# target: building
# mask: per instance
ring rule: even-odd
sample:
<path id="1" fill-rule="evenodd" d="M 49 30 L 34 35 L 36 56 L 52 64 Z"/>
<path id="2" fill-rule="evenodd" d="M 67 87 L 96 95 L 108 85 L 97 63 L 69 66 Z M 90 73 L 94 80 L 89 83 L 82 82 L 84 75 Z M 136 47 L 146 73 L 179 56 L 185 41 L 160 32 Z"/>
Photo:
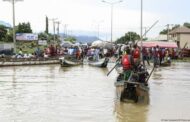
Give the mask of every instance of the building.
<path id="1" fill-rule="evenodd" d="M 184 26 L 181 26 L 169 32 L 170 38 L 170 39 L 175 41 L 177 43 L 178 47 L 182 48 L 186 47 L 184 48 L 190 48 L 190 29 Z"/>
<path id="2" fill-rule="evenodd" d="M 159 35 L 156 37 L 150 40 L 153 41 L 151 40 L 156 41 L 162 41 L 167 42 L 168 40 L 167 39 L 167 35 L 159 34 L 161 35 Z"/>

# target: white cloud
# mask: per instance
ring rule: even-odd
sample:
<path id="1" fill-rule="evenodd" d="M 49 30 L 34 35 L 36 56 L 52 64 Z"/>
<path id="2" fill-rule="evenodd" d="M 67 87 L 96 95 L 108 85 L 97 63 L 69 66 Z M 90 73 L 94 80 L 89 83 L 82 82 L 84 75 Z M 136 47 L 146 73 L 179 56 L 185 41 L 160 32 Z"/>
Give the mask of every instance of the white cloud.
<path id="1" fill-rule="evenodd" d="M 25 22 L 30 21 L 32 27 L 35 32 L 44 31 L 45 27 L 45 14 L 50 18 L 58 18 L 62 24 L 59 29 L 63 32 L 64 28 L 63 24 L 68 24 L 68 29 L 71 30 L 95 31 L 99 30 L 95 27 L 100 21 L 104 21 L 99 24 L 100 28 L 99 28 L 101 33 L 105 33 L 110 34 L 110 6 L 100 2 L 95 3 L 95 1 L 90 2 L 86 0 L 80 0 L 76 1 L 70 0 L 47 0 L 33 0 L 24 0 L 26 1 L 16 3 L 16 25 L 19 22 Z M 117 5 L 118 6 L 114 6 L 114 21 L 113 25 L 114 39 L 120 36 L 126 32 L 131 30 L 134 31 L 139 32 L 140 22 L 140 11 L 136 10 L 132 10 L 121 8 Z M 12 8 L 10 3 L 0 1 L 0 15 L 2 20 L 12 23 Z M 144 12 L 144 25 L 149 26 L 157 20 L 159 19 L 160 15 L 153 13 L 148 12 Z M 50 32 L 52 29 L 52 22 L 50 22 Z"/>

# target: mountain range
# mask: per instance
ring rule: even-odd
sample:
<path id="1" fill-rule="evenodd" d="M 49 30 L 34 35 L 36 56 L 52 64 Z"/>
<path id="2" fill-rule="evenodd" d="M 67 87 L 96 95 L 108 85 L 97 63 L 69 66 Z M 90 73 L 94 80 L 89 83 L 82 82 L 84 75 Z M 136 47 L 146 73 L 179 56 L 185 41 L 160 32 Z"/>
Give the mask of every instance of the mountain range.
<path id="1" fill-rule="evenodd" d="M 8 23 L 0 20 L 0 25 L 4 25 L 6 27 L 10 27 L 12 26 Z"/>
<path id="2" fill-rule="evenodd" d="M 76 38 L 77 42 L 84 43 L 88 43 L 98 40 L 100 40 L 98 37 L 89 35 L 67 35 L 67 38 L 69 36 Z M 60 34 L 62 38 L 66 37 L 66 35 L 63 33 Z"/>

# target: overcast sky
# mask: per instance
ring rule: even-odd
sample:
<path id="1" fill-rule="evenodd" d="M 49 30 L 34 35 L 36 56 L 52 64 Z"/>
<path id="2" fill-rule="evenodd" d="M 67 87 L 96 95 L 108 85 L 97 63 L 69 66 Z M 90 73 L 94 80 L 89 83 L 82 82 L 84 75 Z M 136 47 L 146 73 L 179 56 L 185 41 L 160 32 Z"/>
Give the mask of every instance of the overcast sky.
<path id="1" fill-rule="evenodd" d="M 45 27 L 45 18 L 46 14 L 49 18 L 58 18 L 59 22 L 61 20 L 60 31 L 64 33 L 64 24 L 68 24 L 67 29 L 70 34 L 80 33 L 84 35 L 87 31 L 91 31 L 91 35 L 97 36 L 98 28 L 99 27 L 100 37 L 110 39 L 110 18 L 111 8 L 109 4 L 104 3 L 99 0 L 24 0 L 24 1 L 16 3 L 16 25 L 20 22 L 30 22 L 34 32 L 39 32 L 44 31 Z M 166 24 L 181 24 L 184 22 L 190 22 L 190 18 L 189 14 L 190 8 L 190 0 L 144 0 L 144 5 L 143 12 L 144 14 L 143 19 L 143 23 L 144 27 L 150 27 L 155 21 L 159 20 L 159 23 L 151 31 L 148 36 L 152 37 L 158 35 L 160 30 L 164 29 Z M 123 0 L 123 2 L 114 5 L 113 26 L 113 33 L 114 39 L 119 37 L 123 35 L 128 31 L 135 31 L 140 34 L 140 0 Z M 0 3 L 0 20 L 7 22 L 12 24 L 12 5 L 8 2 L 4 2 L 1 0 Z M 49 25 L 49 29 L 51 32 L 53 31 L 52 22 L 50 21 Z M 117 1 L 119 0 L 105 0 L 109 2 Z"/>

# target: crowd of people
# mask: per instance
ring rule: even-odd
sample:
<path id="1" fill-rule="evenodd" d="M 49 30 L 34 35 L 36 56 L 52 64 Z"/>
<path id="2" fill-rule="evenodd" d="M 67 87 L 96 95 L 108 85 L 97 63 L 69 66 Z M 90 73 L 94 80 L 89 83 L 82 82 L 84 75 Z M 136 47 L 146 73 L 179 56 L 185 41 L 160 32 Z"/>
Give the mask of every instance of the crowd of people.
<path id="1" fill-rule="evenodd" d="M 150 65 L 150 61 L 154 63 L 153 64 L 154 66 L 158 66 L 162 64 L 163 63 L 171 63 L 171 59 L 177 58 L 178 54 L 177 50 L 176 49 L 168 48 L 162 48 L 158 46 L 150 48 L 147 48 L 143 47 L 142 50 L 142 59 L 141 56 L 141 49 L 136 44 L 132 46 L 134 47 L 127 45 L 122 45 L 119 47 L 118 47 L 116 52 L 119 58 L 118 57 L 117 63 L 121 64 L 123 71 L 119 76 L 118 79 L 120 80 L 122 76 L 124 80 L 129 80 L 129 79 L 132 73 L 134 78 L 136 82 L 139 82 L 147 84 L 146 78 L 148 77 L 148 72 L 146 71 L 145 64 L 146 61 L 148 65 Z"/>

